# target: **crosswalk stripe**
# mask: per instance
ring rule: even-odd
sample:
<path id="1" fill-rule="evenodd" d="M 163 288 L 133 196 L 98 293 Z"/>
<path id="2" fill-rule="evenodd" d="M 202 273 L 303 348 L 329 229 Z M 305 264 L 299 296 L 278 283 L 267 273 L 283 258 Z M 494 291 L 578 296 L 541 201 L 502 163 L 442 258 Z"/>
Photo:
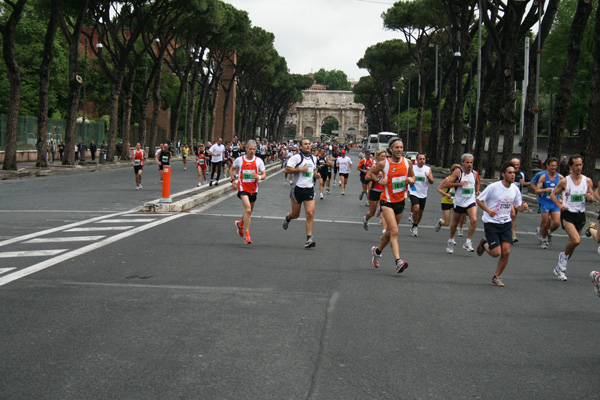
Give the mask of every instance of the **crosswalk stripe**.
<path id="1" fill-rule="evenodd" d="M 57 249 L 53 250 L 46 250 L 24 251 L 4 252 L 0 252 L 0 258 L 7 258 L 28 257 L 34 257 L 51 256 L 59 254 L 63 252 L 67 251 L 67 249 Z M 8 271 L 3 271 L 6 272 Z"/>
<path id="2" fill-rule="evenodd" d="M 105 237 L 103 234 L 99 236 L 89 236 L 67 237 L 41 238 L 32 239 L 23 243 L 27 244 L 48 243 L 60 243 L 77 242 L 94 241 L 99 240 Z"/>
<path id="3" fill-rule="evenodd" d="M 13 267 L 11 268 L 0 268 L 0 275 L 15 269 L 17 268 Z"/>
<path id="4" fill-rule="evenodd" d="M 101 227 L 97 226 L 99 227 L 90 227 L 74 228 L 66 230 L 65 232 L 84 232 L 105 231 L 122 231 L 130 229 L 131 229 L 135 226 L 123 226 L 105 227 Z"/>
<path id="5" fill-rule="evenodd" d="M 153 222 L 157 220 L 156 218 L 139 218 L 137 219 L 110 219 L 98 221 L 94 222 L 98 224 L 103 223 L 109 224 L 107 223 L 128 223 L 137 222 L 144 223 Z"/>

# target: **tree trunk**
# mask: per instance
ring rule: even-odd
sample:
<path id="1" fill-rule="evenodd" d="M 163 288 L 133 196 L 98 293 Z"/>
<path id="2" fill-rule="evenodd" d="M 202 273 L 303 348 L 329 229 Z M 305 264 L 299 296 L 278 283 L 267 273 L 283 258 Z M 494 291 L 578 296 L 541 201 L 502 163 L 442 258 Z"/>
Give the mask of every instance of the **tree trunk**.
<path id="1" fill-rule="evenodd" d="M 39 102 L 37 117 L 37 158 L 36 167 L 47 167 L 47 161 L 46 157 L 47 149 L 47 128 L 50 76 L 54 53 L 54 42 L 58 25 L 59 15 L 58 0 L 51 0 L 51 12 L 44 40 L 44 48 L 42 56 L 42 61 L 39 73 L 40 77 Z"/>
<path id="2" fill-rule="evenodd" d="M 196 104 L 196 92 L 198 77 L 197 66 L 192 74 L 192 81 L 189 87 L 188 94 L 187 126 L 186 129 L 187 135 L 186 139 L 187 143 L 191 146 L 193 142 L 194 132 L 194 119 Z"/>
<path id="3" fill-rule="evenodd" d="M 130 75 L 125 82 L 125 90 L 123 94 L 122 110 L 121 131 L 122 135 L 121 137 L 123 145 L 121 159 L 125 160 L 129 160 L 130 135 L 131 129 L 132 100 L 133 94 L 136 71 L 134 68 L 130 73 Z M 142 142 L 145 141 L 145 137 L 143 137 Z"/>
<path id="4" fill-rule="evenodd" d="M 155 151 L 156 140 L 158 135 L 158 120 L 161 103 L 160 90 L 162 78 L 162 69 L 156 74 L 154 82 L 152 94 L 153 102 L 152 118 L 150 132 L 150 141 L 148 144 L 150 150 L 149 154 L 153 155 Z M 142 146 L 145 146 L 145 143 L 142 143 Z"/>
<path id="5" fill-rule="evenodd" d="M 600 7 L 597 7 L 594 34 L 593 68 L 592 72 L 591 91 L 589 102 L 588 132 L 586 138 L 583 174 L 594 179 L 595 172 L 596 158 L 600 149 Z"/>
<path id="6" fill-rule="evenodd" d="M 439 103 L 436 96 L 434 100 L 435 103 L 432 109 L 431 120 L 431 130 L 428 143 L 427 152 L 430 156 L 429 163 L 433 165 L 438 165 L 437 149 L 439 132 L 437 122 L 440 109 Z"/>
<path id="7" fill-rule="evenodd" d="M 181 109 L 183 104 L 183 96 L 185 93 L 186 88 L 185 87 L 185 80 L 180 80 L 180 85 L 175 104 L 171 111 L 171 118 L 170 139 L 172 138 L 173 142 L 176 142 L 178 137 L 179 122 L 181 113 Z M 185 75 L 185 79 L 187 80 L 187 75 Z"/>
<path id="8" fill-rule="evenodd" d="M 110 162 L 114 161 L 114 156 L 116 148 L 116 141 L 118 126 L 118 112 L 120 95 L 124 74 L 122 69 L 116 72 L 115 80 L 111 86 L 110 101 L 110 107 L 109 116 L 110 120 L 109 124 L 108 141 L 108 147 L 106 160 Z"/>
<path id="9" fill-rule="evenodd" d="M 495 79 L 493 70 L 488 73 L 482 74 L 482 81 L 480 97 L 479 115 L 476 128 L 476 132 L 474 162 L 474 169 L 481 173 L 483 170 L 483 165 L 487 132 L 488 117 L 489 113 L 491 96 L 490 95 L 491 89 L 493 86 Z"/>
<path id="10" fill-rule="evenodd" d="M 14 43 L 16 27 L 21 17 L 26 0 L 19 0 L 16 4 L 12 5 L 13 10 L 8 20 L 5 25 L 1 26 L 1 30 L 3 41 L 3 57 L 7 67 L 7 73 L 9 78 L 10 90 L 6 127 L 5 157 L 3 167 L 4 170 L 16 170 L 17 166 L 16 162 L 17 146 L 17 131 L 21 92 L 21 76 L 19 67 L 16 61 Z"/>
<path id="11" fill-rule="evenodd" d="M 444 167 L 449 167 L 453 162 L 452 158 L 451 133 L 455 102 L 454 90 L 449 90 L 447 93 L 442 111 L 441 120 L 441 131 L 438 153 L 438 162 Z M 455 87 L 456 77 L 456 73 L 451 73 L 448 83 L 451 87 Z"/>
<path id="12" fill-rule="evenodd" d="M 551 126 L 551 133 L 548 144 L 548 156 L 560 158 L 562 151 L 563 134 L 570 105 L 570 103 L 575 77 L 577 73 L 581 49 L 581 45 L 588 19 L 592 9 L 592 3 L 588 0 L 578 0 L 577 8 L 573 20 L 570 33 L 565 67 L 560 80 L 560 87 L 556 97 L 556 101 Z"/>
<path id="13" fill-rule="evenodd" d="M 494 102 L 491 106 L 491 128 L 490 137 L 487 154 L 487 161 L 485 171 L 485 178 L 491 179 L 495 177 L 496 162 L 498 150 L 502 118 L 502 106 L 505 102 L 502 98 L 503 91 L 502 90 L 503 78 L 501 77 L 496 80 L 494 94 L 495 92 Z"/>
<path id="14" fill-rule="evenodd" d="M 65 119 L 65 151 L 62 165 L 74 165 L 74 150 L 76 143 L 76 120 L 79 101 L 80 91 L 82 85 L 78 79 L 77 70 L 78 72 L 78 55 L 79 34 L 74 33 L 72 42 L 70 43 L 69 54 L 69 87 L 67 99 L 67 109 Z"/>
<path id="15" fill-rule="evenodd" d="M 210 114 L 211 118 L 210 131 L 208 134 L 208 138 L 213 142 L 219 138 L 213 136 L 215 135 L 214 129 L 215 131 L 216 118 L 217 106 L 219 98 L 221 92 L 219 88 L 221 84 L 222 73 L 219 73 L 216 78 L 215 86 L 214 91 L 213 102 Z"/>

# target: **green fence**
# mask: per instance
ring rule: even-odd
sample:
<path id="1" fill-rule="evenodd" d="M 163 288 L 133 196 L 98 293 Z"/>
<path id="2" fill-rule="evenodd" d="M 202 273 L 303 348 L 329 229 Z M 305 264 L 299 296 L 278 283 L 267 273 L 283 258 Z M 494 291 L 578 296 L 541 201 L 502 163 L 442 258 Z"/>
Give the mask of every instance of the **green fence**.
<path id="1" fill-rule="evenodd" d="M 37 118 L 33 116 L 19 116 L 17 131 L 17 150 L 35 150 L 37 141 Z M 89 145 L 92 140 L 97 144 L 107 139 L 107 133 L 105 125 L 103 121 L 97 122 L 92 122 L 88 120 L 85 124 L 85 130 L 83 122 L 77 122 L 76 127 L 76 142 L 83 140 Z M 65 139 L 65 133 L 66 121 L 62 119 L 48 119 L 47 126 L 47 140 L 53 139 L 57 143 Z M 6 141 L 6 122 L 7 116 L 4 114 L 0 114 L 0 150 L 4 150 Z"/>

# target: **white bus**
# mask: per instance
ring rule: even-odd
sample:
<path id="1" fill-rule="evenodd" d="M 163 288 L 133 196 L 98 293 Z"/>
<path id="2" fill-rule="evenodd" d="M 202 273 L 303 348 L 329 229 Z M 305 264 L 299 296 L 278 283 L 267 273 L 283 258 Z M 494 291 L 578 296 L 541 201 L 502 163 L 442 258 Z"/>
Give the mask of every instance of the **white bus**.
<path id="1" fill-rule="evenodd" d="M 372 134 L 368 136 L 367 142 L 366 149 L 372 151 L 370 152 L 374 153 L 379 150 L 378 134 Z"/>
<path id="2" fill-rule="evenodd" d="M 388 148 L 388 144 L 391 139 L 398 137 L 399 136 L 395 133 L 391 132 L 381 132 L 377 134 L 378 150 L 385 150 Z"/>

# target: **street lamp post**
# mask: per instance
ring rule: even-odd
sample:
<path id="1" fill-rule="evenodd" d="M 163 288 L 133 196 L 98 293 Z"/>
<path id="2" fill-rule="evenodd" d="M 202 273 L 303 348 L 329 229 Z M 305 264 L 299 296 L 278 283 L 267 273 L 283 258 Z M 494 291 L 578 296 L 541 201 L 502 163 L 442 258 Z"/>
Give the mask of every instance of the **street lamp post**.
<path id="1" fill-rule="evenodd" d="M 80 152 L 80 158 L 79 165 L 86 165 L 86 150 L 85 141 L 86 119 L 86 94 L 87 72 L 87 62 L 88 44 L 88 40 L 86 36 L 85 41 L 84 63 L 83 80 L 83 102 L 82 119 L 83 123 L 82 130 L 82 141 L 80 147 L 81 151 Z"/>
<path id="2" fill-rule="evenodd" d="M 538 33 L 536 61 L 536 91 L 535 96 L 534 119 L 534 154 L 537 154 L 538 150 L 538 134 L 539 112 L 539 88 L 541 61 L 541 25 L 542 19 L 541 17 L 543 4 L 542 0 L 537 0 L 537 4 L 539 8 L 538 13 Z"/>
<path id="3" fill-rule="evenodd" d="M 410 131 L 410 102 L 411 88 L 410 77 L 406 79 L 408 79 L 408 86 L 407 107 L 407 128 L 406 143 L 406 147 L 407 151 L 409 149 Z"/>

